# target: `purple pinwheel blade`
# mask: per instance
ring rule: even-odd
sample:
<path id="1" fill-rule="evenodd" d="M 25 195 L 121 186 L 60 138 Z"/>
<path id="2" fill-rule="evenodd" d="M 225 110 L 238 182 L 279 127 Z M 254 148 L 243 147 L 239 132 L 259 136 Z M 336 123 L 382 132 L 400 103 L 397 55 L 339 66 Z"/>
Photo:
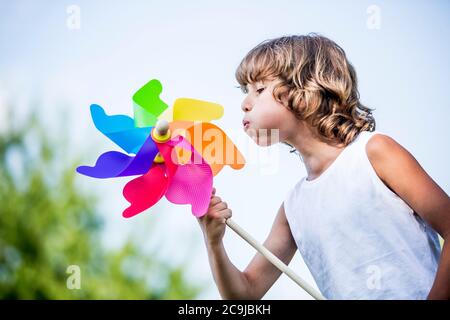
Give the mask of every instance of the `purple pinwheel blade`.
<path id="1" fill-rule="evenodd" d="M 93 167 L 87 166 L 81 166 L 76 169 L 78 173 L 92 177 L 101 179 L 108 178 L 145 174 L 151 167 L 156 154 L 159 152 L 150 134 L 144 143 L 136 155 L 137 156 L 131 156 L 115 151 L 111 151 L 104 153 L 97 159 L 96 163 Z"/>

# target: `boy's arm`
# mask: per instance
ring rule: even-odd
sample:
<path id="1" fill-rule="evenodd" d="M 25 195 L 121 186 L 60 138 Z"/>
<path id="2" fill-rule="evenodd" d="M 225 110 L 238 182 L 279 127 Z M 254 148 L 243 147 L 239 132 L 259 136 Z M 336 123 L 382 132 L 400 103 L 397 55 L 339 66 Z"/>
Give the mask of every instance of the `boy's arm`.
<path id="1" fill-rule="evenodd" d="M 279 209 L 269 234 L 263 245 L 284 263 L 288 265 L 292 259 L 296 251 L 297 247 L 295 241 L 292 236 L 288 222 L 286 218 L 284 207 L 284 203 L 283 202 Z M 244 271 L 244 272 L 251 286 L 254 299 L 261 299 L 280 276 L 282 272 L 277 268 L 262 255 L 258 251 Z"/>
<path id="2" fill-rule="evenodd" d="M 368 157 L 377 174 L 384 183 L 401 198 L 435 230 L 441 235 L 445 242 L 443 247 L 435 280 L 428 297 L 430 299 L 450 299 L 450 198 L 432 179 L 425 171 L 411 154 L 399 144 L 388 136 L 377 134 L 371 138 L 367 144 L 366 149 Z"/>
<path id="3" fill-rule="evenodd" d="M 214 244 L 207 243 L 207 247 L 210 265 L 217 287 L 223 299 L 261 299 L 282 273 L 258 252 L 243 272 L 237 269 L 232 263 L 228 257 L 222 241 Z M 279 210 L 269 234 L 263 245 L 268 249 L 286 264 L 289 264 L 296 250 L 296 245 L 292 236 L 286 219 L 283 204 Z"/>

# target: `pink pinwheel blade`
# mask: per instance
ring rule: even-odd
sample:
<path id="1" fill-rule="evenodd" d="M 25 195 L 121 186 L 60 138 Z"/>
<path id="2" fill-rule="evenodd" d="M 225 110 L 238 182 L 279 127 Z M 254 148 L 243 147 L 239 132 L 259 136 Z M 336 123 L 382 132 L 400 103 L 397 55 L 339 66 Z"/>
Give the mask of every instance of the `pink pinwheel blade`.
<path id="1" fill-rule="evenodd" d="M 151 207 L 160 200 L 165 193 L 166 192 L 169 181 L 165 174 L 165 169 L 163 165 L 154 163 L 150 170 L 144 175 L 132 180 L 125 185 L 123 192 L 124 197 L 130 202 L 130 206 L 123 211 L 123 217 L 128 218 L 132 217 Z"/>
<path id="2" fill-rule="evenodd" d="M 181 136 L 179 136 L 164 144 L 157 143 L 157 145 L 168 169 L 173 166 L 177 166 L 176 172 L 173 176 L 166 192 L 166 198 L 171 202 L 175 204 L 191 204 L 192 208 L 192 212 L 194 216 L 199 217 L 203 216 L 207 212 L 209 205 L 212 191 L 213 177 L 211 167 L 193 147 L 190 143 Z M 183 165 L 174 164 L 172 157 L 174 151 L 169 153 L 167 146 L 171 146 L 170 151 L 176 146 L 192 152 L 190 162 Z"/>

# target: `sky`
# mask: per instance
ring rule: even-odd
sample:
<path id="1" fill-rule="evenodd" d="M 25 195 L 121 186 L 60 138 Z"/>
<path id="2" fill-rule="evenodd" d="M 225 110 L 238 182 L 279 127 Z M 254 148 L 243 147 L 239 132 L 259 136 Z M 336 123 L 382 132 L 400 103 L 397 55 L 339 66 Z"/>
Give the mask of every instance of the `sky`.
<path id="1" fill-rule="evenodd" d="M 247 165 L 238 172 L 227 167 L 214 180 L 218 195 L 232 208 L 234 220 L 262 243 L 268 233 L 275 215 L 287 193 L 307 172 L 298 156 L 289 153 L 286 146 L 278 145 L 262 150 L 256 147 L 242 130 L 241 122 L 243 115 L 240 107 L 243 96 L 234 77 L 235 68 L 249 50 L 264 40 L 284 35 L 317 32 L 334 40 L 343 48 L 357 71 L 362 104 L 373 108 L 378 130 L 391 136 L 411 152 L 430 175 L 448 194 L 450 190 L 450 153 L 448 148 L 450 103 L 447 95 L 450 82 L 450 2 L 446 1 L 235 1 L 78 1 L 22 0 L 12 1 L 0 0 L 0 132 L 13 124 L 5 122 L 5 105 L 14 105 L 19 116 L 24 116 L 30 112 L 34 101 L 40 101 L 41 113 L 50 132 L 57 133 L 61 113 L 68 112 L 63 123 L 69 137 L 67 141 L 74 155 L 84 155 L 84 160 L 93 164 L 100 153 L 118 149 L 97 132 L 90 119 L 89 106 L 93 103 L 100 104 L 110 114 L 132 114 L 131 95 L 150 79 L 157 78 L 163 83 L 162 99 L 170 105 L 179 97 L 189 97 L 220 103 L 225 107 L 224 117 L 216 123 L 228 133 L 247 159 Z M 122 188 L 128 179 L 103 181 L 79 176 L 80 189 L 101 194 L 100 208 L 107 222 L 104 240 L 106 246 L 116 247 L 137 230 L 151 230 L 146 248 L 157 251 L 160 258 L 174 264 L 188 262 L 187 272 L 191 280 L 207 286 L 200 298 L 215 299 L 220 297 L 214 285 L 200 228 L 187 206 L 174 206 L 164 199 L 147 212 L 129 220 L 123 220 L 121 213 L 128 203 L 122 197 Z M 228 229 L 224 241 L 229 257 L 237 267 L 243 269 L 254 255 L 254 250 Z M 265 299 L 310 299 L 307 295 L 284 275 L 267 293 Z M 314 285 L 314 281 L 298 253 L 290 264 L 294 271 Z"/>

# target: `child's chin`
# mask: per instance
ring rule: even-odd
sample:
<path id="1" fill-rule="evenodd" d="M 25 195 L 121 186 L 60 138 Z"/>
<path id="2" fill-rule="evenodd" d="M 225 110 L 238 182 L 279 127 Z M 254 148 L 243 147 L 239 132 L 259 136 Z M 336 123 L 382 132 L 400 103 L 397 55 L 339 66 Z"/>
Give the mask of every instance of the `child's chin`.
<path id="1" fill-rule="evenodd" d="M 268 147 L 280 141 L 272 141 L 270 137 L 252 137 L 252 138 L 257 145 L 261 147 Z"/>
<path id="2" fill-rule="evenodd" d="M 281 141 L 279 139 L 278 131 L 277 131 L 273 134 L 267 135 L 267 129 L 266 131 L 265 129 L 263 134 L 258 134 L 257 130 L 252 129 L 250 129 L 246 132 L 251 139 L 259 146 L 263 147 L 267 147 L 275 144 Z"/>

